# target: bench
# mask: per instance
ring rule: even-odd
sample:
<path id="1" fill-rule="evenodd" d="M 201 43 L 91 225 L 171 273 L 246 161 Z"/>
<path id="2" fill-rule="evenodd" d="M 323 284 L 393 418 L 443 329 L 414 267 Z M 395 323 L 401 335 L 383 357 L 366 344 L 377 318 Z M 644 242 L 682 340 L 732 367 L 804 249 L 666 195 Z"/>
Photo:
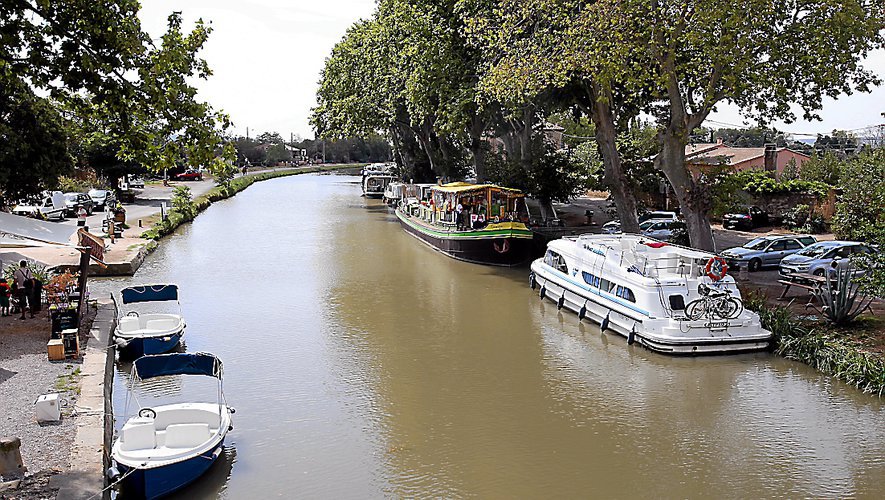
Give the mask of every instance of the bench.
<path id="1" fill-rule="evenodd" d="M 778 298 L 778 300 L 784 300 L 791 287 L 796 287 L 806 290 L 810 296 L 809 298 L 808 305 L 812 303 L 817 295 L 816 292 L 826 285 L 826 278 L 817 276 L 801 275 L 793 273 L 782 276 L 784 277 L 778 280 L 778 283 L 784 285 L 784 290 Z"/>

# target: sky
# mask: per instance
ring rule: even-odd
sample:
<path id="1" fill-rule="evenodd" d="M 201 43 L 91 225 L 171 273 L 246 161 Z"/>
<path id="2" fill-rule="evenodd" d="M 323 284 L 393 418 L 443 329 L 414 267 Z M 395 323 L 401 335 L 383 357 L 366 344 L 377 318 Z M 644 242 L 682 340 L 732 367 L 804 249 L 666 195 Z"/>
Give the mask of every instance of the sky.
<path id="1" fill-rule="evenodd" d="M 161 36 L 165 29 L 167 15 L 174 11 L 181 11 L 187 27 L 200 18 L 211 23 L 213 30 L 201 56 L 206 59 L 214 73 L 208 80 L 194 82 L 201 98 L 229 115 L 234 123 L 234 133 L 244 135 L 248 127 L 250 136 L 267 131 L 275 131 L 288 138 L 291 133 L 306 139 L 314 136 L 308 121 L 311 108 L 316 105 L 315 95 L 324 61 L 350 25 L 360 19 L 370 17 L 375 7 L 375 0 L 186 0 L 145 0 L 139 16 L 145 30 L 155 37 Z M 828 133 L 834 129 L 853 130 L 872 125 L 885 124 L 885 85 L 869 93 L 842 97 L 837 100 L 825 99 L 820 121 L 772 124 L 778 129 L 798 134 Z M 710 117 L 706 126 L 717 128 L 733 125 L 750 125 L 735 107 L 723 103 Z M 878 51 L 867 59 L 866 66 L 885 80 L 885 51 Z"/>

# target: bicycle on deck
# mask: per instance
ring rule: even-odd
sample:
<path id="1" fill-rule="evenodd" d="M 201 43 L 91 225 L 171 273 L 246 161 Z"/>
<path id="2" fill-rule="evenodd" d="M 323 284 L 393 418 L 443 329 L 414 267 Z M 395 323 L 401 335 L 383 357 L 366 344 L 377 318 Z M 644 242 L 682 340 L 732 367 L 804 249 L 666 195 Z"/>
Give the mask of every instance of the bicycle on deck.
<path id="1" fill-rule="evenodd" d="M 740 316 L 743 311 L 744 307 L 741 300 L 731 296 L 732 291 L 726 288 L 722 290 L 715 290 L 705 284 L 701 284 L 697 287 L 701 297 L 690 302 L 686 307 L 685 311 L 686 317 L 690 320 L 698 320 L 703 318 L 707 318 L 712 320 L 719 319 L 734 319 Z"/>

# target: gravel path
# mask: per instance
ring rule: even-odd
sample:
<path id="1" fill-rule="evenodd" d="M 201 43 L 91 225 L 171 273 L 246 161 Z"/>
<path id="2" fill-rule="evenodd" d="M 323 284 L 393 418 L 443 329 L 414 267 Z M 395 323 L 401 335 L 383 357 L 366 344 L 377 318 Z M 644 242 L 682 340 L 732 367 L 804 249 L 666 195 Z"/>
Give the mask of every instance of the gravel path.
<path id="1" fill-rule="evenodd" d="M 49 338 L 50 326 L 45 311 L 35 318 L 22 321 L 14 317 L 0 317 L 0 436 L 20 437 L 21 441 L 21 452 L 24 463 L 31 475 L 44 471 L 63 470 L 69 467 L 70 448 L 75 434 L 76 420 L 71 414 L 79 391 L 78 368 L 81 360 L 68 360 L 64 362 L 50 362 L 47 358 L 46 344 Z M 63 417 L 60 423 L 39 425 L 36 421 L 34 403 L 39 395 L 58 392 L 68 403 L 62 410 Z M 85 343 L 85 334 L 95 312 L 92 308 L 81 332 L 81 350 Z"/>

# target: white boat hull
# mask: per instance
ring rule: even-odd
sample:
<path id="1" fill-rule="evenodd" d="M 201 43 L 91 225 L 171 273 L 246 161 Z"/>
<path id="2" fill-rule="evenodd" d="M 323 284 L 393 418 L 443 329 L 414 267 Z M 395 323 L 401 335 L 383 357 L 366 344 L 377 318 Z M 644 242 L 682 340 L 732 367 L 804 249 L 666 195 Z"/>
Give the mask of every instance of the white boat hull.
<path id="1" fill-rule="evenodd" d="M 756 315 L 746 312 L 737 318 L 713 323 L 707 320 L 692 321 L 684 319 L 652 317 L 630 307 L 581 286 L 562 273 L 544 264 L 541 258 L 531 264 L 533 285 L 543 290 L 543 297 L 552 300 L 559 307 L 568 309 L 578 314 L 581 319 L 587 319 L 625 337 L 631 345 L 635 342 L 657 352 L 686 355 L 731 353 L 764 350 L 769 347 L 771 334 L 762 328 Z"/>

